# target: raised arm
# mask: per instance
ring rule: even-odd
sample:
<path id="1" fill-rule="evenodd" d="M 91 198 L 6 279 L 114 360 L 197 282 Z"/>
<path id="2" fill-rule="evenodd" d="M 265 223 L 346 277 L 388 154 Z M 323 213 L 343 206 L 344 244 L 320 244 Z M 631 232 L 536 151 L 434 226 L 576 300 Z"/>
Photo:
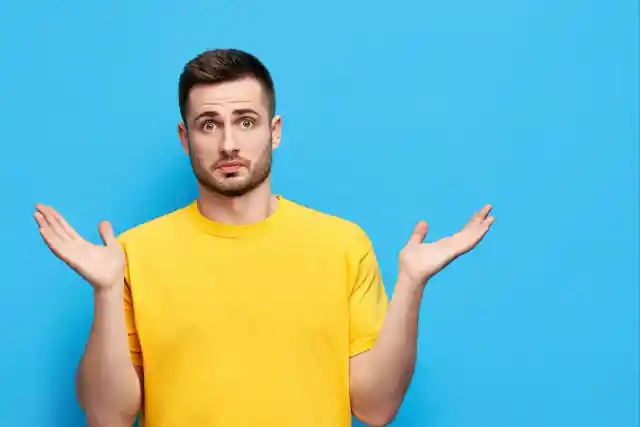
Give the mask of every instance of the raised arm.
<path id="1" fill-rule="evenodd" d="M 124 306 L 124 286 L 125 258 L 122 249 L 116 240 L 110 224 L 104 222 L 100 224 L 99 229 L 104 245 L 95 245 L 83 239 L 67 222 L 60 214 L 50 207 L 38 205 L 35 216 L 42 238 L 53 253 L 92 285 L 94 292 L 94 318 L 88 342 L 77 373 L 77 390 L 79 403 L 85 413 L 89 427 L 130 427 L 135 421 L 141 407 L 143 392 L 141 384 L 141 378 L 132 362 L 128 340 Z"/>
<path id="2" fill-rule="evenodd" d="M 472 217 L 471 221 L 460 231 L 454 235 L 433 243 L 424 243 L 428 228 L 426 223 L 420 221 L 399 257 L 399 274 L 394 293 L 376 342 L 370 350 L 353 356 L 350 361 L 350 386 L 353 414 L 369 426 L 385 426 L 393 421 L 401 405 L 412 378 L 416 361 L 419 311 L 425 286 L 430 279 L 454 260 L 474 248 L 486 234 L 495 220 L 489 216 L 492 207 L 487 205 Z M 370 263 L 368 269 L 378 268 L 374 264 Z"/>

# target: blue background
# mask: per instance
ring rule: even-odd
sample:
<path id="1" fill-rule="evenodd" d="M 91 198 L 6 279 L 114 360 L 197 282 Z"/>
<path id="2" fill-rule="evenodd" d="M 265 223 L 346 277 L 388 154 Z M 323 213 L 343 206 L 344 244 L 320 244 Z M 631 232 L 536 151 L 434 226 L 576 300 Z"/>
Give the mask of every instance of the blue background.
<path id="1" fill-rule="evenodd" d="M 395 425 L 442 427 L 633 427 L 639 424 L 638 151 L 638 12 L 635 1 L 472 1 L 424 2 L 400 0 L 375 6 L 373 2 L 258 2 L 152 1 L 4 1 L 0 3 L 0 118 L 3 132 L 0 165 L 2 244 L 2 289 L 0 304 L 0 422 L 2 426 L 74 427 L 85 425 L 73 393 L 74 372 L 88 334 L 92 312 L 91 289 L 47 251 L 32 218 L 34 203 L 53 204 L 85 236 L 97 242 L 97 222 L 107 218 L 118 232 L 188 203 L 196 194 L 191 169 L 177 142 L 177 78 L 184 63 L 203 49 L 234 46 L 256 53 L 273 72 L 284 126 L 283 142 L 275 158 L 275 190 L 290 198 L 361 224 L 374 242 L 389 292 L 393 292 L 397 255 L 418 219 L 430 221 L 430 240 L 454 233 L 483 203 L 492 202 L 497 221 L 489 236 L 474 252 L 449 267 L 429 285 L 421 313 L 418 363 L 414 382 Z"/>

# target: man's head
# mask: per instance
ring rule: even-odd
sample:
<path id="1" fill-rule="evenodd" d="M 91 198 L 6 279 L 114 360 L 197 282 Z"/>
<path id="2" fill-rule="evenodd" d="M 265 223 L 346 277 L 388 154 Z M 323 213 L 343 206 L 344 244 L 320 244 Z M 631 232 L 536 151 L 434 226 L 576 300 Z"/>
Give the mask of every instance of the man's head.
<path id="1" fill-rule="evenodd" d="M 243 195 L 257 187 L 269 177 L 271 169 L 272 151 L 280 143 L 281 125 L 280 117 L 275 116 L 275 94 L 273 81 L 267 69 L 257 58 L 245 52 L 232 49 L 221 49 L 204 52 L 186 64 L 179 80 L 179 106 L 183 122 L 179 126 L 179 134 L 184 150 L 190 157 L 193 170 L 201 185 L 211 191 L 230 197 Z"/>

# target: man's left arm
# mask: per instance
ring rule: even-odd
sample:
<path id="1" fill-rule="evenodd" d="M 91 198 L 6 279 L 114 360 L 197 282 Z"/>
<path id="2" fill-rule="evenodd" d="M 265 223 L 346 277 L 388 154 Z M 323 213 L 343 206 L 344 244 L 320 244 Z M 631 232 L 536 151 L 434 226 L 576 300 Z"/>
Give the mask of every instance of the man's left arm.
<path id="1" fill-rule="evenodd" d="M 383 426 L 389 424 L 396 416 L 412 378 L 416 361 L 418 318 L 422 295 L 422 287 L 415 286 L 406 279 L 398 279 L 383 325 L 376 342 L 372 349 L 354 356 L 350 360 L 350 389 L 352 412 L 360 421 L 370 426 Z"/>
<path id="2" fill-rule="evenodd" d="M 428 230 L 427 223 L 421 222 L 417 225 L 409 241 L 400 253 L 399 262 L 399 273 L 394 292 L 379 333 L 373 346 L 369 350 L 353 355 L 350 360 L 350 391 L 352 411 L 355 417 L 369 426 L 384 426 L 392 422 L 400 407 L 413 376 L 417 351 L 418 319 L 424 288 L 428 280 L 460 256 L 470 251 L 480 242 L 494 222 L 494 218 L 489 216 L 492 206 L 485 206 L 482 210 L 475 214 L 467 225 L 460 231 L 452 236 L 433 243 L 423 243 Z M 364 271 L 363 276 L 375 276 L 375 272 L 368 274 Z M 377 268 L 376 263 L 370 263 L 369 268 Z"/>

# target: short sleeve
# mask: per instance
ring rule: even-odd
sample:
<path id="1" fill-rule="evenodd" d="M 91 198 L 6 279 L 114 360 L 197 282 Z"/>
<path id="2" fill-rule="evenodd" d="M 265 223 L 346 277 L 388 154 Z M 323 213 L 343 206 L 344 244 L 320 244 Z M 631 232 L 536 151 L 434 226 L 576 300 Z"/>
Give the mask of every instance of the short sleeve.
<path id="1" fill-rule="evenodd" d="M 133 304 L 130 285 L 127 280 L 125 280 L 124 287 L 124 302 L 125 316 L 128 338 L 129 347 L 131 358 L 133 365 L 140 367 L 143 367 L 141 346 L 139 340 L 135 323 Z"/>
<path id="2" fill-rule="evenodd" d="M 143 367 L 142 352 L 136 326 L 134 310 L 133 298 L 130 283 L 129 265 L 125 243 L 120 239 L 120 244 L 124 252 L 127 259 L 126 263 L 124 283 L 124 310 L 128 341 L 131 359 L 134 366 Z"/>
<path id="3" fill-rule="evenodd" d="M 351 289 L 349 302 L 350 314 L 350 353 L 351 357 L 371 349 L 375 343 L 385 318 L 388 306 L 388 298 L 385 290 L 378 263 L 371 242 L 362 231 L 349 255 L 350 262 L 350 281 Z"/>

